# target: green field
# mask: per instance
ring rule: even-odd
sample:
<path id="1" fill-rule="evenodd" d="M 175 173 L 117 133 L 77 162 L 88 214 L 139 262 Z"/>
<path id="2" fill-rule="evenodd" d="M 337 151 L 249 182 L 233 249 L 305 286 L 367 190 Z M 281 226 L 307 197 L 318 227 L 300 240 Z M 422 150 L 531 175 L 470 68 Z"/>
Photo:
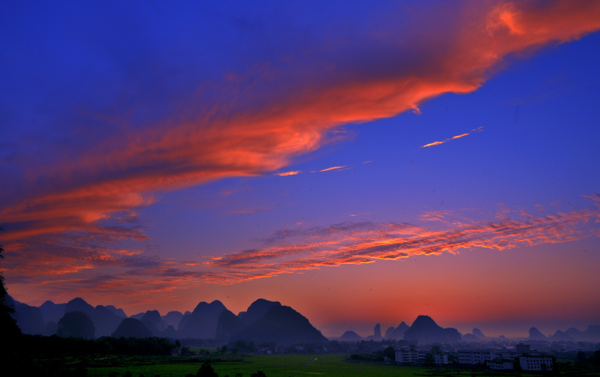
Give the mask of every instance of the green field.
<path id="1" fill-rule="evenodd" d="M 222 377 L 227 376 L 234 377 L 239 373 L 246 377 L 259 370 L 263 371 L 268 377 L 321 376 L 379 376 L 410 377 L 426 373 L 427 369 L 413 367 L 345 362 L 345 355 L 337 354 L 322 354 L 318 355 L 260 355 L 245 357 L 243 362 L 220 362 L 212 363 L 214 370 Z M 135 365 L 115 367 L 88 367 L 88 377 L 96 377 L 114 375 L 123 376 L 127 370 L 137 377 L 142 374 L 147 377 L 158 375 L 162 377 L 183 377 L 189 373 L 195 374 L 202 363 L 160 363 L 152 364 L 149 360 L 147 365 Z"/>

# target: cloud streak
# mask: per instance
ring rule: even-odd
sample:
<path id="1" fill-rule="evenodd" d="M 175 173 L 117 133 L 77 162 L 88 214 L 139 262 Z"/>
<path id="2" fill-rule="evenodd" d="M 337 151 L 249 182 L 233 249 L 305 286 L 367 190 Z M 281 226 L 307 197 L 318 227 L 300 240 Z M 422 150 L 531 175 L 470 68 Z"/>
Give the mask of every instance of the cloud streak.
<path id="1" fill-rule="evenodd" d="M 600 236 L 600 194 L 586 197 L 593 203 L 589 208 L 551 214 L 545 213 L 541 217 L 536 217 L 522 210 L 516 212 L 517 218 L 509 217 L 510 212 L 502 211 L 495 222 L 445 221 L 451 228 L 444 230 L 435 230 L 411 224 L 362 222 L 358 223 L 342 223 L 326 227 L 318 227 L 302 230 L 281 230 L 265 241 L 268 247 L 227 254 L 205 264 L 214 270 L 220 271 L 226 282 L 230 283 L 317 268 L 338 266 L 346 264 L 361 264 L 372 263 L 378 260 L 397 260 L 418 255 L 439 255 L 445 252 L 455 253 L 462 249 L 481 248 L 499 250 L 525 246 L 573 241 L 592 236 Z M 453 214 L 446 212 L 427 213 L 423 220 L 441 220 Z"/>
<path id="2" fill-rule="evenodd" d="M 422 148 L 425 148 L 440 145 L 448 142 L 449 141 L 458 139 L 469 135 L 473 132 L 479 132 L 483 131 L 483 126 L 482 126 L 475 129 L 472 129 L 471 132 L 465 133 L 448 138 L 443 141 L 437 141 L 423 145 Z"/>
<path id="3" fill-rule="evenodd" d="M 384 260 L 398 260 L 421 255 L 437 255 L 471 249 L 503 250 L 517 247 L 574 241 L 587 237 L 600 237 L 600 193 L 586 197 L 591 205 L 585 208 L 553 213 L 542 211 L 536 216 L 519 209 L 510 211 L 502 207 L 495 221 L 473 221 L 446 211 L 427 212 L 421 219 L 428 223 L 432 220 L 443 223 L 447 228 L 443 230 L 407 223 L 346 222 L 323 227 L 281 229 L 262 241 L 262 247 L 196 260 L 177 261 L 133 253 L 129 255 L 115 248 L 95 244 L 85 232 L 64 238 L 46 235 L 32 237 L 24 248 L 31 250 L 26 253 L 19 249 L 10 251 L 5 265 L 15 283 L 43 288 L 54 297 L 69 299 L 73 292 L 83 291 L 90 295 L 110 293 L 114 296 L 128 295 L 141 296 L 210 284 L 230 284 L 326 267 L 366 264 Z M 81 271 L 93 271 L 93 275 L 85 276 Z M 101 231 L 97 237 L 106 237 Z"/>

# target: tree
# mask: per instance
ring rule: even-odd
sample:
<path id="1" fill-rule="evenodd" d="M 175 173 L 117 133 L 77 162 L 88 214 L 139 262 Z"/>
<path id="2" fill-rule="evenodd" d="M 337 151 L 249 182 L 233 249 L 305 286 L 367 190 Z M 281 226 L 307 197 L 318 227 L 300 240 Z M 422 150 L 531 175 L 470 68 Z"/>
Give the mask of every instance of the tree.
<path id="1" fill-rule="evenodd" d="M 6 299 L 8 295 L 6 289 L 4 285 L 4 278 L 2 274 L 0 274 L 0 339 L 2 339 L 4 344 L 8 344 L 7 340 L 14 339 L 21 335 L 21 331 L 16 322 L 12 316 L 14 309 L 6 303 Z M 1 253 L 5 251 L 0 244 L 0 259 L 5 258 Z M 0 231 L 4 231 L 3 230 L 0 226 Z"/>
<path id="2" fill-rule="evenodd" d="M 252 372 L 251 377 L 266 377 L 265 373 L 259 370 L 259 371 L 255 372 L 257 373 L 253 373 Z"/>
<path id="3" fill-rule="evenodd" d="M 214 370 L 212 366 L 209 363 L 205 362 L 200 368 L 196 375 L 198 377 L 218 377 L 218 375 Z"/>
<path id="4" fill-rule="evenodd" d="M 393 347 L 389 346 L 383 350 L 383 356 L 388 358 L 390 360 L 394 361 L 395 359 L 395 351 Z"/>

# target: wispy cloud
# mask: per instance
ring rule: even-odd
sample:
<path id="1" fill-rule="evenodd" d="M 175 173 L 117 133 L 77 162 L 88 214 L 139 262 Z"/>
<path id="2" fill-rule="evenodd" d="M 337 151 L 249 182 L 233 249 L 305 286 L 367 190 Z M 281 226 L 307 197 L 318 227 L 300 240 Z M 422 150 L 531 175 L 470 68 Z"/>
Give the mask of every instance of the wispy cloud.
<path id="1" fill-rule="evenodd" d="M 320 170 L 320 172 L 326 172 L 328 171 L 337 170 L 345 168 L 345 166 L 334 166 Z"/>
<path id="2" fill-rule="evenodd" d="M 302 173 L 302 171 L 289 171 L 285 172 L 276 173 L 273 175 L 282 176 L 290 176 L 297 175 Z"/>
<path id="3" fill-rule="evenodd" d="M 475 129 L 472 129 L 471 132 L 465 133 L 448 138 L 442 141 L 437 141 L 423 145 L 422 148 L 430 147 L 440 145 L 448 142 L 449 141 L 461 138 L 469 135 L 473 132 L 479 132 L 483 131 L 483 126 L 482 126 Z"/>
<path id="4" fill-rule="evenodd" d="M 500 215 L 493 221 L 455 220 L 458 216 L 450 212 L 429 212 L 422 220 L 441 220 L 448 228 L 442 230 L 406 223 L 346 222 L 323 227 L 281 229 L 262 241 L 262 247 L 191 261 L 178 262 L 157 257 L 146 257 L 141 255 L 125 256 L 113 249 L 105 247 L 89 247 L 90 241 L 72 248 L 74 236 L 61 240 L 51 236 L 36 236 L 27 247 L 32 251 L 25 253 L 11 251 L 5 265 L 12 281 L 27 285 L 44 286 L 47 291 L 58 297 L 72 298 L 73 292 L 85 292 L 90 295 L 109 292 L 113 295 L 140 295 L 171 291 L 206 284 L 229 284 L 307 270 L 351 264 L 366 264 L 384 260 L 398 260 L 419 255 L 439 255 L 445 252 L 456 253 L 463 249 L 479 248 L 501 250 L 524 246 L 568 242 L 592 236 L 600 237 L 600 194 L 586 196 L 591 206 L 554 213 L 544 212 L 535 216 L 520 209 L 509 210 L 501 206 Z M 78 272 L 94 269 L 95 273 L 86 278 Z"/>
<path id="5" fill-rule="evenodd" d="M 281 230 L 265 241 L 268 246 L 264 248 L 246 250 L 226 255 L 205 264 L 213 271 L 220 271 L 226 282 L 233 283 L 238 281 L 265 277 L 328 266 L 372 263 L 378 260 L 396 260 L 417 255 L 438 255 L 444 252 L 455 253 L 461 249 L 480 248 L 500 250 L 522 246 L 567 242 L 591 236 L 600 236 L 600 194 L 587 197 L 593 205 L 588 208 L 550 214 L 536 217 L 522 210 L 515 211 L 516 218 L 509 217 L 509 212 L 502 211 L 497 221 L 483 222 L 466 221 L 468 222 L 449 221 L 450 229 L 436 230 L 410 224 L 361 222 L 357 223 L 342 223 L 326 227 L 316 227 L 302 230 L 296 229 Z M 428 213 L 424 220 L 437 220 L 452 215 L 448 212 Z"/>
<path id="6" fill-rule="evenodd" d="M 268 211 L 272 209 L 270 206 L 264 206 L 260 207 L 252 208 L 236 210 L 229 212 L 229 214 L 248 214 Z"/>

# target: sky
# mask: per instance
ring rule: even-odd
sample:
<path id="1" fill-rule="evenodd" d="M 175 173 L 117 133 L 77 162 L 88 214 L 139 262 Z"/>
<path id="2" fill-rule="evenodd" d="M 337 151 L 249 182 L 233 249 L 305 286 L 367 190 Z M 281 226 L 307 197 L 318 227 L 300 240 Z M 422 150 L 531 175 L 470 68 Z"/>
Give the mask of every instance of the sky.
<path id="1" fill-rule="evenodd" d="M 218 300 L 236 314 L 258 298 L 279 301 L 303 314 L 327 336 L 335 337 L 350 329 L 366 337 L 379 322 L 383 330 L 426 313 L 440 325 L 468 333 L 476 326 L 489 335 L 525 336 L 532 325 L 547 333 L 600 323 L 600 126 L 600 3 L 596 1 L 505 1 L 247 2 L 89 1 L 37 2 L 8 0 L 0 3 L 0 226 L 5 258 L 1 264 L 8 291 L 16 300 L 37 306 L 49 299 L 58 304 L 80 296 L 93 305 L 116 305 L 131 315 L 148 310 L 192 310 L 200 302 Z"/>

